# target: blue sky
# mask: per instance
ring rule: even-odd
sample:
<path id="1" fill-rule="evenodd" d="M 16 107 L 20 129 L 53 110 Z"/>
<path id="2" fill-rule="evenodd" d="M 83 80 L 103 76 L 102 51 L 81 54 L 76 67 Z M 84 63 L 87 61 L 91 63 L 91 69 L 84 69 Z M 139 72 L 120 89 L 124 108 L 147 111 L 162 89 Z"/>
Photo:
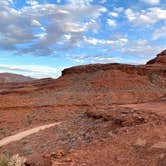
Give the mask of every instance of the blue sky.
<path id="1" fill-rule="evenodd" d="M 22 74 L 38 78 L 49 77 L 58 77 L 62 69 L 72 66 L 93 63 L 115 63 L 113 62 L 124 63 L 141 64 L 152 58 L 158 53 L 166 48 L 166 3 L 162 0 L 0 0 L 0 72 L 10 72 Z"/>

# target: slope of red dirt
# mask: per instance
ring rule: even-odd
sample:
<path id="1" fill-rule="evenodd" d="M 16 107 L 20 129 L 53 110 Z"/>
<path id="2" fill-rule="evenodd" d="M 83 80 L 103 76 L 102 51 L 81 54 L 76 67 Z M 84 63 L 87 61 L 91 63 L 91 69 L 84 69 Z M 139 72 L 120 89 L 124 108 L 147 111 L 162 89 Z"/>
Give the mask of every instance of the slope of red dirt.
<path id="1" fill-rule="evenodd" d="M 165 50 L 153 60 L 144 65 L 106 64 L 99 64 L 79 66 L 66 69 L 62 72 L 62 76 L 57 79 L 53 79 L 49 78 L 16 83 L 12 82 L 8 83 L 0 83 L 0 139 L 34 127 L 56 122 L 61 122 L 61 125 L 53 127 L 35 134 L 23 139 L 0 148 L 0 153 L 8 155 L 19 153 L 21 155 L 27 157 L 31 165 L 38 166 L 86 166 L 119 166 L 123 165 L 128 166 L 144 166 L 148 165 L 155 166 L 166 166 L 166 134 L 166 77 Z"/>

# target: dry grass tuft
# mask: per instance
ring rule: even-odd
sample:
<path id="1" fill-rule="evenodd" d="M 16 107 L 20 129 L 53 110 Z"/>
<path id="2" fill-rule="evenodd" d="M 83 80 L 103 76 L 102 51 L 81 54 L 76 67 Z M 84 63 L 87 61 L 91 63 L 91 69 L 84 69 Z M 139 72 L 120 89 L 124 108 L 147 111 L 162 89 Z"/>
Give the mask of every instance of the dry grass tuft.
<path id="1" fill-rule="evenodd" d="M 2 155 L 0 157 L 0 166 L 25 166 L 26 160 L 26 158 L 22 157 L 17 154 L 15 155 L 11 156 L 13 157 L 9 157 Z"/>

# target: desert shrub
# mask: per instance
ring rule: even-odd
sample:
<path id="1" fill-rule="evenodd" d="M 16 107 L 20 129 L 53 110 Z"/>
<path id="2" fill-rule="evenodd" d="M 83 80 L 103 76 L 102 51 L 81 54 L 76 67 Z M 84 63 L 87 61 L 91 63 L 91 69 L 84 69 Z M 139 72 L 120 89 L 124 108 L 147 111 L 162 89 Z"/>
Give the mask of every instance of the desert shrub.
<path id="1" fill-rule="evenodd" d="M 0 166 L 25 166 L 26 160 L 26 158 L 22 157 L 17 154 L 15 155 L 14 155 L 11 157 L 1 156 L 0 159 Z"/>
<path id="2" fill-rule="evenodd" d="M 0 158 L 0 166 L 8 166 L 9 160 L 9 158 L 3 155 L 1 155 Z"/>
<path id="3" fill-rule="evenodd" d="M 11 157 L 9 162 L 8 165 L 9 166 L 24 166 L 26 161 L 26 158 L 22 157 L 21 157 L 17 154 Z"/>

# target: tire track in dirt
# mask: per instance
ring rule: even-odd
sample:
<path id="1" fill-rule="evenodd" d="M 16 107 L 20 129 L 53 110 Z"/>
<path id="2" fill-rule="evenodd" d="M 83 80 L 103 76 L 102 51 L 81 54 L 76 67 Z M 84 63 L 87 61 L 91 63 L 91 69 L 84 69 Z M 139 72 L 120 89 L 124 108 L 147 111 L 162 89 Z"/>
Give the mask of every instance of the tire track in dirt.
<path id="1" fill-rule="evenodd" d="M 6 137 L 1 140 L 0 141 L 0 147 L 4 146 L 12 142 L 18 141 L 28 136 L 36 133 L 42 130 L 44 130 L 51 127 L 61 124 L 61 122 L 58 122 L 50 124 L 37 127 L 21 132 L 18 133 L 14 135 Z"/>

